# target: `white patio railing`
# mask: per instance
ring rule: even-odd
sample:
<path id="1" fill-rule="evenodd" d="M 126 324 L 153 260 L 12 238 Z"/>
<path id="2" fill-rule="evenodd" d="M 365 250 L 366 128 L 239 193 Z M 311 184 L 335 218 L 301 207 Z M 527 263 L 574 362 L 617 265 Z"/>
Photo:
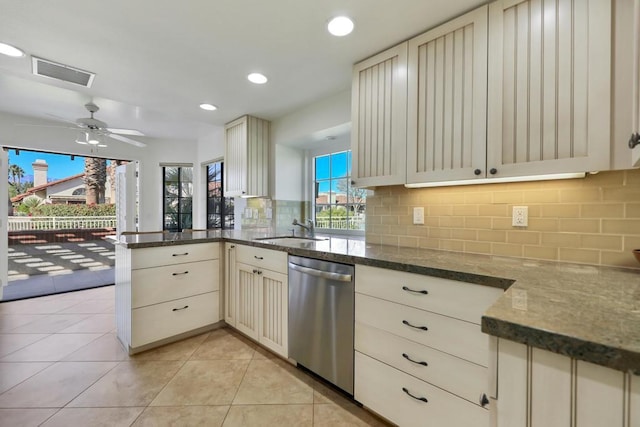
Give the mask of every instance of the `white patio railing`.
<path id="1" fill-rule="evenodd" d="M 116 227 L 116 216 L 84 216 L 62 217 L 39 217 L 17 216 L 10 216 L 8 219 L 8 231 L 52 230 L 69 229 L 89 229 L 112 228 Z"/>
<path id="2" fill-rule="evenodd" d="M 330 228 L 334 229 L 355 230 L 364 230 L 365 226 L 365 219 L 363 218 L 349 217 L 351 218 L 331 218 L 333 219 L 325 218 L 316 218 L 316 228 Z"/>

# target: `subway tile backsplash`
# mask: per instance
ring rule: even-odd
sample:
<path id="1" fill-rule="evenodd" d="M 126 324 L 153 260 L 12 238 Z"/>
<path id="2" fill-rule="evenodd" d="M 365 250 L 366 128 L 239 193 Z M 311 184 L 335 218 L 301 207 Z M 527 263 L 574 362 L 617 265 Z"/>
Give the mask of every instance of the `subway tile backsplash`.
<path id="1" fill-rule="evenodd" d="M 623 267 L 640 268 L 630 250 L 640 247 L 640 169 L 601 172 L 582 179 L 411 189 L 400 186 L 375 188 L 374 195 L 367 198 L 366 237 L 368 242 L 397 246 L 430 248 L 455 251 Z M 528 206 L 529 223 L 527 227 L 512 227 L 511 222 L 512 206 Z M 425 225 L 412 225 L 413 207 L 425 207 Z"/>

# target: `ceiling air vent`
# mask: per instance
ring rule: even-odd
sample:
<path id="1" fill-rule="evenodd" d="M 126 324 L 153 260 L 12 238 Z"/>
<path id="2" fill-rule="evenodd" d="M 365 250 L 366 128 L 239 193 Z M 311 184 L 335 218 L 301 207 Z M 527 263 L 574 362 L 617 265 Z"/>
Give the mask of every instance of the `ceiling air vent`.
<path id="1" fill-rule="evenodd" d="M 93 73 L 82 70 L 33 56 L 32 55 L 33 74 L 45 77 L 59 80 L 87 87 L 91 87 L 95 74 Z"/>

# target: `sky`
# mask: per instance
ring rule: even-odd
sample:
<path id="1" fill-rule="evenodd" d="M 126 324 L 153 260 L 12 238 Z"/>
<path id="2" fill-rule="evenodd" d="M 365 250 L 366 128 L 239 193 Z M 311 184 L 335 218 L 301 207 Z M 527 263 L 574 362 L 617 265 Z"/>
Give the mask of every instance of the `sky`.
<path id="1" fill-rule="evenodd" d="M 44 153 L 32 151 L 20 150 L 20 154 L 17 156 L 15 150 L 8 150 L 9 165 L 16 164 L 24 170 L 25 176 L 22 181 L 33 181 L 33 172 L 32 163 L 37 159 L 45 160 L 49 166 L 48 171 L 48 178 L 50 181 L 60 179 L 83 172 L 84 168 L 84 157 L 76 156 L 72 162 L 69 155 L 53 154 Z"/>

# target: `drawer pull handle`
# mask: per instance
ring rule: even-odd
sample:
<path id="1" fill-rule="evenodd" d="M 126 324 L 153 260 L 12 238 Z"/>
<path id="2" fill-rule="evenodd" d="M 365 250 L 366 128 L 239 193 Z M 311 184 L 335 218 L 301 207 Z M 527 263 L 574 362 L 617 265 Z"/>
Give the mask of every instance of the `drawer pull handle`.
<path id="1" fill-rule="evenodd" d="M 403 324 L 413 328 L 418 329 L 425 331 L 428 331 L 428 327 L 424 326 L 417 326 L 413 325 L 409 322 L 407 320 L 403 320 L 402 322 Z"/>
<path id="2" fill-rule="evenodd" d="M 418 397 L 409 392 L 407 388 L 403 387 L 402 390 L 405 393 L 413 399 L 421 401 L 425 403 L 429 403 L 428 402 L 427 398 L 423 397 Z"/>
<path id="3" fill-rule="evenodd" d="M 403 353 L 402 356 L 409 361 L 413 363 L 418 364 L 424 366 L 428 366 L 428 363 L 424 361 L 418 361 L 411 359 L 411 357 L 405 353 Z"/>
<path id="4" fill-rule="evenodd" d="M 406 286 L 403 286 L 402 288 L 404 291 L 426 295 L 428 294 L 428 291 L 426 290 L 415 290 L 411 289 Z"/>
<path id="5" fill-rule="evenodd" d="M 179 311 L 187 309 L 190 306 L 186 305 L 184 307 L 180 308 L 173 308 L 172 311 Z"/>
<path id="6" fill-rule="evenodd" d="M 184 275 L 188 274 L 190 272 L 188 271 L 183 271 L 185 272 L 177 273 L 172 273 L 173 276 Z"/>
<path id="7" fill-rule="evenodd" d="M 263 260 L 264 258 L 259 256 L 255 256 L 254 254 L 254 258 L 258 260 Z"/>
<path id="8" fill-rule="evenodd" d="M 186 256 L 190 254 L 187 252 L 184 253 L 176 254 L 172 254 L 173 257 L 180 256 Z"/>

